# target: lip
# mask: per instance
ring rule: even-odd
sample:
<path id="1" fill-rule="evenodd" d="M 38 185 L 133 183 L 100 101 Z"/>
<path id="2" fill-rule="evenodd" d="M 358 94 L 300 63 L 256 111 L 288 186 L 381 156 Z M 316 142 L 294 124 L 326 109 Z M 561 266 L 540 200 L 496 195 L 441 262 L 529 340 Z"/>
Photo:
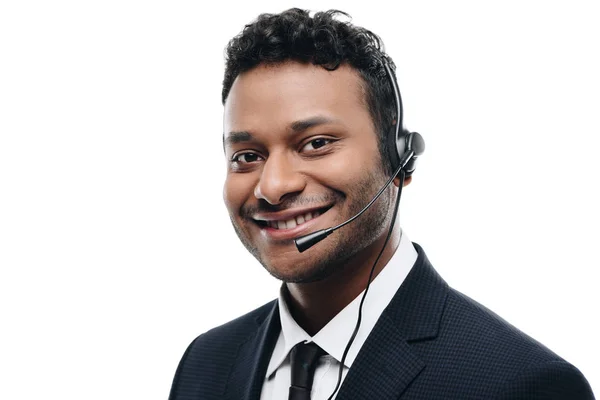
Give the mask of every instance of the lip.
<path id="1" fill-rule="evenodd" d="M 325 209 L 324 211 L 316 217 L 293 228 L 289 229 L 277 229 L 267 226 L 261 226 L 257 225 L 263 235 L 270 240 L 290 240 L 309 233 L 315 230 L 315 226 L 318 225 L 322 218 L 329 210 L 332 206 L 327 206 L 325 207 L 316 207 L 304 209 L 299 211 L 295 210 L 286 210 L 285 212 L 277 213 L 263 214 L 261 219 L 257 218 L 255 219 L 272 221 L 285 220 L 289 219 L 298 215 L 302 215 L 308 212 Z"/>

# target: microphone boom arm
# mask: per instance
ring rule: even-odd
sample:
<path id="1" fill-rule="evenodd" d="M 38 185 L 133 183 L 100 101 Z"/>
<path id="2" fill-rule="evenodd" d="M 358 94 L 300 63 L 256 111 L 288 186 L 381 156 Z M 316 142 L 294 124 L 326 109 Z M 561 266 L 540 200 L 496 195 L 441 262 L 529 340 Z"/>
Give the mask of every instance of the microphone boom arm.
<path id="1" fill-rule="evenodd" d="M 344 226 L 353 221 L 365 212 L 381 195 L 384 191 L 396 177 L 414 155 L 414 150 L 409 150 L 404 154 L 396 171 L 368 204 L 358 213 L 346 221 L 336 226 L 325 229 L 319 230 L 295 239 L 294 241 L 299 252 L 303 252 L 328 236 L 336 230 Z"/>

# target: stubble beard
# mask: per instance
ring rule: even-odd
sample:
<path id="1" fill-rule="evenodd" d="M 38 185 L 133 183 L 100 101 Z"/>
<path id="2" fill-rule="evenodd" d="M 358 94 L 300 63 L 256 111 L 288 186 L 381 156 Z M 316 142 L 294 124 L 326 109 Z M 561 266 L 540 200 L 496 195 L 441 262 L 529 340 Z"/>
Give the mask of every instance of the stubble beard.
<path id="1" fill-rule="evenodd" d="M 307 257 L 306 265 L 296 266 L 292 272 L 282 271 L 275 266 L 268 263 L 262 256 L 259 249 L 250 241 L 249 237 L 231 215 L 230 216 L 235 232 L 244 246 L 261 264 L 272 276 L 286 283 L 307 283 L 320 281 L 328 278 L 335 274 L 342 274 L 346 271 L 351 259 L 367 247 L 371 245 L 389 228 L 390 218 L 389 212 L 392 198 L 392 187 L 388 187 L 380 197 L 356 222 L 352 222 L 350 226 L 344 227 L 316 246 L 322 246 L 320 258 L 316 260 Z M 385 177 L 381 169 L 368 175 L 346 196 L 336 192 L 335 196 L 341 199 L 338 204 L 345 198 L 353 199 L 349 205 L 347 213 L 344 217 L 344 221 L 356 215 L 375 195 L 384 183 Z"/>

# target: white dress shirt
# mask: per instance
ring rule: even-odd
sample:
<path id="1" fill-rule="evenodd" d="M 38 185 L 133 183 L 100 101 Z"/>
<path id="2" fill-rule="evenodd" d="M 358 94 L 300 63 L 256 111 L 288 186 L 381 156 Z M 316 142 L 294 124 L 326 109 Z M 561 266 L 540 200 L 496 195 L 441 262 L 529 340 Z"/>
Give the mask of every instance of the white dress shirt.
<path id="1" fill-rule="evenodd" d="M 311 396 L 311 400 L 327 400 L 335 388 L 338 377 L 340 362 L 349 339 L 355 327 L 358 314 L 358 310 L 363 291 L 314 336 L 308 335 L 296 322 L 292 317 L 282 294 L 283 286 L 278 298 L 281 330 L 269 363 L 261 395 L 261 400 L 278 400 L 287 399 L 291 380 L 291 371 L 289 352 L 299 342 L 314 342 L 328 354 L 320 358 L 315 372 Z M 348 352 L 343 369 L 342 382 L 361 348 L 380 316 L 391 300 L 410 271 L 417 258 L 417 253 L 407 236 L 402 234 L 399 246 L 389 262 L 371 283 L 370 288 L 363 305 L 361 325 L 355 339 Z"/>

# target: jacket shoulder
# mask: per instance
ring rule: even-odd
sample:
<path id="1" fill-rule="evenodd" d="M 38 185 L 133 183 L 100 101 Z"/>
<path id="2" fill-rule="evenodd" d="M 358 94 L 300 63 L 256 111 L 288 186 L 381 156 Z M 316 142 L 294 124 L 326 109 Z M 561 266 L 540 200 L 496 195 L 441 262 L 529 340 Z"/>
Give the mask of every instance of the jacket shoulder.
<path id="1" fill-rule="evenodd" d="M 581 372 L 575 366 L 563 361 L 551 361 L 546 363 L 531 365 L 521 370 L 517 376 L 506 383 L 495 400 L 543 400 L 547 399 L 584 400 L 594 400 L 594 396 L 591 388 L 588 382 Z"/>
<path id="2" fill-rule="evenodd" d="M 541 343 L 518 329 L 491 310 L 453 288 L 449 288 L 447 300 L 443 314 L 437 343 L 432 353 L 437 360 L 442 359 L 443 376 L 450 382 L 467 382 L 471 393 L 480 395 L 484 394 L 490 398 L 490 394 L 495 393 L 499 399 L 540 399 L 544 398 L 569 399 L 594 399 L 589 384 L 579 370 Z M 562 393 L 580 393 L 572 397 L 562 397 Z"/>
<path id="3" fill-rule="evenodd" d="M 504 360 L 517 366 L 522 366 L 533 362 L 564 361 L 561 357 L 541 343 L 520 330 L 491 310 L 457 290 L 450 288 L 443 318 L 442 327 L 447 335 L 458 340 L 457 334 L 461 336 L 462 340 L 470 342 L 472 349 L 482 357 L 487 357 L 496 361 Z"/>
<path id="4" fill-rule="evenodd" d="M 217 327 L 211 329 L 195 338 L 188 347 L 184 356 L 193 357 L 199 356 L 203 358 L 208 357 L 213 353 L 217 357 L 225 353 L 232 351 L 236 351 L 240 344 L 246 341 L 262 322 L 275 305 L 276 300 L 274 300 L 248 313 Z"/>
<path id="5" fill-rule="evenodd" d="M 222 393 L 222 389 L 217 389 L 221 384 L 225 384 L 231 363 L 235 360 L 239 347 L 251 337 L 276 305 L 276 299 L 246 314 L 202 334 L 195 338 L 187 348 L 180 361 L 172 383 L 171 392 L 169 399 L 177 399 L 182 398 L 182 393 L 201 393 L 207 398 Z"/>
<path id="6" fill-rule="evenodd" d="M 196 346 L 206 345 L 213 346 L 221 344 L 240 343 L 247 340 L 249 334 L 258 328 L 271 311 L 277 302 L 277 300 L 273 300 L 254 310 L 248 313 L 217 327 L 213 328 L 197 337 L 192 343 L 197 342 Z"/>

